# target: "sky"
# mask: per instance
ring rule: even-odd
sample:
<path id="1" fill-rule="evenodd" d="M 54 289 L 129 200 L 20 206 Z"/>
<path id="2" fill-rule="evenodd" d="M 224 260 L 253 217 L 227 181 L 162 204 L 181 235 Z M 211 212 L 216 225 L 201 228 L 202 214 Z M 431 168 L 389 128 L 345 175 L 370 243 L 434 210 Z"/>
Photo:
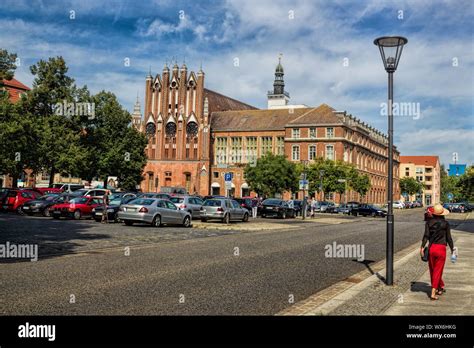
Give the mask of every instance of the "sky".
<path id="1" fill-rule="evenodd" d="M 375 38 L 387 35 L 400 35 L 408 39 L 394 77 L 394 102 L 404 106 L 404 112 L 394 117 L 394 142 L 402 155 L 438 155 L 444 164 L 452 163 L 452 152 L 458 152 L 458 163 L 474 164 L 474 73 L 474 47 L 473 40 L 474 2 L 470 0 L 445 1 L 437 0 L 383 1 L 375 0 L 292 1 L 288 0 L 182 1 L 174 0 L 152 1 L 41 1 L 3 0 L 0 4 L 0 47 L 18 55 L 19 62 L 15 77 L 30 87 L 33 81 L 29 67 L 40 60 L 55 56 L 63 56 L 69 68 L 69 74 L 79 86 L 86 85 L 94 93 L 105 90 L 115 93 L 124 107 L 131 112 L 138 94 L 143 106 L 145 78 L 151 68 L 152 75 L 160 74 L 166 62 L 186 63 L 188 70 L 198 71 L 202 63 L 206 87 L 260 108 L 266 108 L 266 94 L 272 87 L 275 69 L 280 53 L 285 71 L 285 89 L 290 93 L 291 103 L 315 106 L 325 103 L 338 110 L 344 110 L 387 134 L 387 118 L 382 111 L 387 98 L 387 78 L 378 49 L 373 43 Z"/>

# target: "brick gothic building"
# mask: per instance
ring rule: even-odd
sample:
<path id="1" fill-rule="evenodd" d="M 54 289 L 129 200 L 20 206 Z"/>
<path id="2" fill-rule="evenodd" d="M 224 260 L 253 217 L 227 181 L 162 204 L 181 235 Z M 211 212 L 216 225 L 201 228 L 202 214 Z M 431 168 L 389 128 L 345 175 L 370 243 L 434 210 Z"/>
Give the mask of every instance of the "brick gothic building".
<path id="1" fill-rule="evenodd" d="M 289 105 L 289 94 L 284 91 L 283 68 L 279 63 L 275 75 L 274 92 L 268 94 L 269 104 L 279 104 L 276 108 L 261 110 L 204 88 L 204 73 L 200 70 L 197 75 L 192 72 L 188 75 L 186 66 L 174 66 L 172 72 L 165 66 L 162 75 L 154 78 L 149 74 L 146 79 L 145 120 L 137 126 L 149 136 L 149 142 L 146 149 L 149 159 L 144 172 L 144 180 L 141 187 L 143 191 L 159 192 L 162 186 L 183 186 L 191 193 L 196 192 L 202 195 L 215 194 L 225 195 L 224 173 L 233 172 L 233 178 L 231 194 L 237 197 L 253 195 L 243 175 L 245 165 L 270 151 L 276 154 L 283 154 L 292 161 L 313 160 L 317 157 L 339 160 L 354 164 L 359 171 L 369 175 L 372 186 L 365 198 L 353 192 L 348 192 L 348 200 L 357 200 L 379 203 L 386 201 L 388 139 L 385 135 L 344 111 L 340 112 L 325 104 L 313 108 Z M 394 198 L 399 200 L 399 152 L 394 150 Z M 337 201 L 341 197 L 328 197 Z M 292 195 L 285 192 L 285 199 Z M 281 103 L 275 102 L 279 98 L 283 99 Z"/>

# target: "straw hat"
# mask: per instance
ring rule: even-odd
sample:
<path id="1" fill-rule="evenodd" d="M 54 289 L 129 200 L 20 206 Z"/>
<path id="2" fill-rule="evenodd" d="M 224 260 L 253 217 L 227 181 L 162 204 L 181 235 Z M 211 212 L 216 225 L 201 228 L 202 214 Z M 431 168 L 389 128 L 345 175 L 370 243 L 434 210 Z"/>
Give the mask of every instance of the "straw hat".
<path id="1" fill-rule="evenodd" d="M 442 205 L 438 203 L 439 204 L 434 205 L 432 213 L 433 215 L 444 216 L 449 214 L 449 211 L 442 206 Z"/>

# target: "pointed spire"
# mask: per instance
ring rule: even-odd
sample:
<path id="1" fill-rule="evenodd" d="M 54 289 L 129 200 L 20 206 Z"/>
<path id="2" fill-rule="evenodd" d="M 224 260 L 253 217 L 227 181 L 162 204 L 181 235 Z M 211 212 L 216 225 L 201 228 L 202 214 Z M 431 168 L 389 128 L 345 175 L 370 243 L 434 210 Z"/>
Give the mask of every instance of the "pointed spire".
<path id="1" fill-rule="evenodd" d="M 147 81 L 149 78 L 151 80 L 152 79 L 151 70 L 151 66 L 149 66 L 149 71 L 147 76 L 146 77 Z"/>
<path id="2" fill-rule="evenodd" d="M 163 69 L 163 73 L 168 72 L 169 72 L 168 63 L 166 59 L 165 64 L 165 65 Z"/>
<path id="3" fill-rule="evenodd" d="M 200 63 L 200 68 L 198 72 L 198 76 L 203 75 L 204 75 L 204 73 L 202 69 L 202 60 Z"/>

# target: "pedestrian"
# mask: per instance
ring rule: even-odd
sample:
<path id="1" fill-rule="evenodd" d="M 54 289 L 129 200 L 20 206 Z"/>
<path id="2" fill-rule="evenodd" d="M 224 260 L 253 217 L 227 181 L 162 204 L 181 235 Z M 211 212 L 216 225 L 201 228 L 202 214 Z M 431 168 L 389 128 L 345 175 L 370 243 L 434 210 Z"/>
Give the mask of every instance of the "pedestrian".
<path id="1" fill-rule="evenodd" d="M 311 217 L 312 218 L 316 217 L 315 216 L 315 214 L 317 206 L 317 201 L 314 196 L 310 201 Z"/>
<path id="2" fill-rule="evenodd" d="M 425 231 L 420 249 L 420 253 L 423 258 L 425 251 L 425 245 L 429 240 L 428 251 L 428 259 L 431 282 L 431 291 L 430 300 L 439 300 L 438 295 L 442 295 L 445 291 L 445 285 L 442 279 L 443 271 L 446 259 L 446 245 L 449 245 L 452 255 L 454 251 L 454 246 L 450 231 L 450 224 L 445 220 L 445 216 L 449 214 L 449 211 L 440 204 L 434 205 L 431 213 L 432 217 L 427 220 L 425 224 Z"/>
<path id="3" fill-rule="evenodd" d="M 106 190 L 103 197 L 102 202 L 103 207 L 101 223 L 108 223 L 108 218 L 107 207 L 109 204 L 109 199 L 110 191 L 108 190 Z"/>
<path id="4" fill-rule="evenodd" d="M 257 218 L 258 208 L 258 199 L 253 199 L 251 200 L 252 204 L 252 216 L 253 218 Z"/>

